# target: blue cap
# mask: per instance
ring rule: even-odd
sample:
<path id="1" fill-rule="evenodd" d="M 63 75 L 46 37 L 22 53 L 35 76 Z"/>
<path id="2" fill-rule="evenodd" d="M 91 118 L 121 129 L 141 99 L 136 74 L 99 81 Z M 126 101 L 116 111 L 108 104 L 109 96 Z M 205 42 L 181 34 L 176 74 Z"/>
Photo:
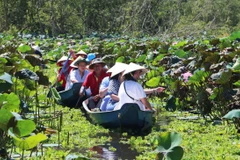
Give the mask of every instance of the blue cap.
<path id="1" fill-rule="evenodd" d="M 95 53 L 89 53 L 87 56 L 86 61 L 89 62 L 96 58 L 96 57 Z"/>

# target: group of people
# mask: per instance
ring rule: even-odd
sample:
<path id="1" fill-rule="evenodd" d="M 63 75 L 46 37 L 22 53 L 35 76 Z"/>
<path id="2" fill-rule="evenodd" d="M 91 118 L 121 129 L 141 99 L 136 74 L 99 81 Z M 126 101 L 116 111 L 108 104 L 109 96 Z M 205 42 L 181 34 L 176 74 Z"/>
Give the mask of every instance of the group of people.
<path id="1" fill-rule="evenodd" d="M 153 110 L 147 98 L 147 94 L 163 92 L 164 88 L 160 87 L 152 89 L 144 89 L 138 81 L 142 75 L 146 73 L 147 69 L 137 64 L 133 63 L 128 64 L 117 62 L 109 69 L 106 66 L 105 62 L 104 62 L 94 54 L 87 54 L 81 51 L 76 54 L 75 60 L 71 61 L 68 60 L 68 57 L 63 57 L 56 63 L 63 68 L 59 69 L 58 80 L 63 82 L 63 86 L 66 90 L 71 88 L 74 83 L 81 83 L 82 85 L 79 92 L 79 97 L 88 97 L 89 101 L 89 108 L 93 110 L 96 108 L 100 109 L 102 111 L 109 111 L 121 109 L 122 106 L 127 103 L 137 103 L 141 110 Z"/>

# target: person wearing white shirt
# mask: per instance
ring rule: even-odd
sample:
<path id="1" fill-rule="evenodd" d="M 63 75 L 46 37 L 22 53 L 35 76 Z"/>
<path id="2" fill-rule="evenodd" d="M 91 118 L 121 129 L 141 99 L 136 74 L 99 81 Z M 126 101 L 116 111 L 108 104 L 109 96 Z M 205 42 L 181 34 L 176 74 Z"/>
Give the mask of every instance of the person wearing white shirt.
<path id="1" fill-rule="evenodd" d="M 89 73 L 90 72 L 86 69 L 87 63 L 85 59 L 81 57 L 78 57 L 75 61 L 74 60 L 70 66 L 73 67 L 73 68 L 70 73 L 68 77 L 65 90 L 71 89 L 74 83 L 82 83 L 84 82 L 86 78 Z"/>
<path id="2" fill-rule="evenodd" d="M 139 108 L 144 111 L 145 110 L 153 110 L 153 109 L 147 99 L 146 94 L 143 88 L 137 81 L 138 80 L 139 80 L 141 75 L 145 74 L 147 71 L 147 69 L 134 63 L 130 63 L 127 68 L 124 72 L 123 74 L 124 78 L 124 81 L 120 86 L 118 94 L 119 99 L 119 103 L 115 106 L 114 110 L 118 110 L 121 109 L 122 106 L 127 103 L 134 103 L 138 104 Z M 161 88 L 157 90 L 161 90 L 162 91 L 165 89 Z"/>

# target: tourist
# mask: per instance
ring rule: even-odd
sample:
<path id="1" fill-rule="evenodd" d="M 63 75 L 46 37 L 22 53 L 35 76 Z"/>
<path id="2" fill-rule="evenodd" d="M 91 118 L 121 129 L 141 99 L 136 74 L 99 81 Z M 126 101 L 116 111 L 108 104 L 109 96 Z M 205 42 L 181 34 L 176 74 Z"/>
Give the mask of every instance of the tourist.
<path id="1" fill-rule="evenodd" d="M 80 56 L 75 60 L 74 60 L 72 64 L 71 64 L 73 68 L 70 73 L 68 77 L 66 85 L 65 90 L 71 89 L 74 83 L 82 83 L 84 82 L 86 78 L 89 73 L 89 72 L 86 68 L 87 64 L 86 60 Z"/>
<path id="2" fill-rule="evenodd" d="M 69 66 L 72 61 L 73 60 L 69 60 L 67 56 L 62 56 L 57 62 L 57 66 L 60 67 L 58 71 L 57 81 L 62 84 L 60 85 L 62 86 L 57 87 L 57 90 L 60 91 L 65 89 L 66 85 L 67 78 L 72 68 L 70 67 Z"/>
<path id="3" fill-rule="evenodd" d="M 95 108 L 100 99 L 99 90 L 100 85 L 102 81 L 105 77 L 109 76 L 109 75 L 104 69 L 105 63 L 99 58 L 96 59 L 95 58 L 89 66 L 89 70 L 90 68 L 92 71 L 87 77 L 82 86 L 79 94 L 82 96 L 84 95 L 84 90 L 90 88 L 91 92 L 90 104 L 90 108 Z M 94 103 L 91 103 L 92 102 Z"/>
<path id="4" fill-rule="evenodd" d="M 108 72 L 111 72 L 110 80 L 109 83 L 106 96 L 103 99 L 100 106 L 100 110 L 103 111 L 109 111 L 113 110 L 115 106 L 119 100 L 118 95 L 119 88 L 122 81 L 122 74 L 124 70 L 125 70 L 128 65 L 123 63 L 118 63 L 118 62 L 111 68 L 110 68 Z"/>
<path id="5" fill-rule="evenodd" d="M 153 110 L 153 109 L 147 99 L 146 94 L 142 86 L 137 82 L 140 78 L 140 76 L 146 73 L 148 71 L 145 68 L 134 63 L 130 63 L 127 68 L 124 72 L 123 74 L 124 78 L 124 82 L 120 85 L 119 92 L 118 91 L 119 102 L 114 109 L 114 110 L 118 110 L 121 109 L 122 106 L 127 103 L 137 103 L 141 110 Z M 162 87 L 158 88 L 159 92 L 164 90 Z M 148 91 L 149 93 L 151 92 L 149 91 Z"/>

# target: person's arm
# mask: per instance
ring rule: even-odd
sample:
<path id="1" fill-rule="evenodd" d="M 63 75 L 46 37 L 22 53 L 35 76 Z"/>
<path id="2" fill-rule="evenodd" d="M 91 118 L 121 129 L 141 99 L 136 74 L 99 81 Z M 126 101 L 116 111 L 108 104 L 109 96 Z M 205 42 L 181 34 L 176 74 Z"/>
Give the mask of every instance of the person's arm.
<path id="1" fill-rule="evenodd" d="M 144 104 L 144 106 L 148 109 L 153 110 L 153 109 L 147 99 L 148 98 L 143 98 L 139 100 Z"/>
<path id="2" fill-rule="evenodd" d="M 78 74 L 76 71 L 78 70 L 72 70 L 69 75 L 70 76 L 70 80 L 72 83 L 76 83 L 79 82 L 76 78 L 76 74 Z"/>
<path id="3" fill-rule="evenodd" d="M 119 101 L 119 97 L 117 95 L 113 94 L 110 95 L 113 100 L 118 101 Z"/>
<path id="4" fill-rule="evenodd" d="M 83 96 L 85 91 L 85 90 L 89 88 L 89 83 L 88 85 L 89 81 L 89 76 L 87 76 L 85 80 L 80 89 L 79 94 L 81 96 Z"/>
<path id="5" fill-rule="evenodd" d="M 79 92 L 79 96 L 82 97 L 83 96 L 86 89 L 86 87 L 82 85 Z"/>
<path id="6" fill-rule="evenodd" d="M 108 88 L 106 88 L 99 91 L 99 93 L 100 98 L 106 97 L 104 96 L 107 94 Z"/>
<path id="7" fill-rule="evenodd" d="M 144 91 L 146 94 L 159 93 L 163 92 L 165 89 L 166 88 L 160 87 L 156 87 L 158 88 L 150 89 L 144 89 Z"/>
<path id="8" fill-rule="evenodd" d="M 109 81 L 108 77 L 105 77 L 102 81 L 99 88 L 99 92 L 100 98 L 106 97 L 105 96 L 107 93 L 108 89 Z"/>

